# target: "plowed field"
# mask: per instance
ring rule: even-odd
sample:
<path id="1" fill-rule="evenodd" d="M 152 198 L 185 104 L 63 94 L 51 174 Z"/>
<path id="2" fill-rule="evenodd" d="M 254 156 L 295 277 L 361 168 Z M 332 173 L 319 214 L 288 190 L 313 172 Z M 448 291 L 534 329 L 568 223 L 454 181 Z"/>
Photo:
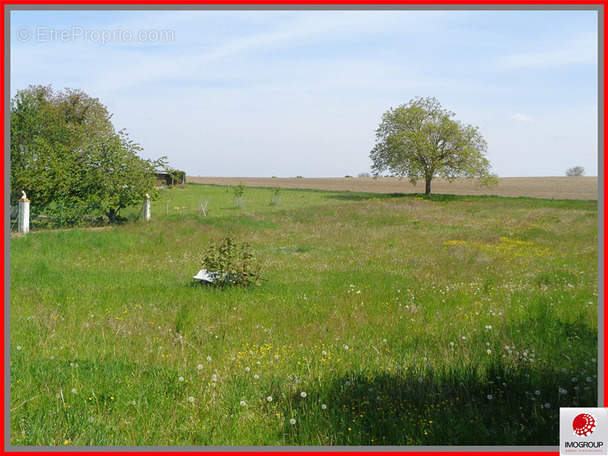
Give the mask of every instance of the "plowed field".
<path id="1" fill-rule="evenodd" d="M 438 194 L 477 195 L 492 195 L 510 197 L 528 197 L 556 199 L 574 199 L 587 200 L 598 199 L 598 177 L 512 177 L 510 178 L 500 178 L 498 186 L 492 188 L 478 187 L 472 182 L 463 180 L 450 183 L 440 179 L 434 180 L 432 184 L 432 192 Z M 247 187 L 272 187 L 345 191 L 381 193 L 424 193 L 424 181 L 419 181 L 415 187 L 406 179 L 386 177 L 376 179 L 372 178 L 262 178 L 240 177 L 188 177 L 187 182 L 194 183 L 224 185 L 237 185 L 241 182 Z"/>

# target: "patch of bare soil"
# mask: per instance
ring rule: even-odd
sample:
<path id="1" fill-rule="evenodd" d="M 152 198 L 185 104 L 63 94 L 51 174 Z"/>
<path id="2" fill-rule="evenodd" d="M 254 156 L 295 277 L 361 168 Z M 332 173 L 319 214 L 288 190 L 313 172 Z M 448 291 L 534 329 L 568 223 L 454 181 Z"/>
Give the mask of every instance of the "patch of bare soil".
<path id="1" fill-rule="evenodd" d="M 597 200 L 599 191 L 598 177 L 511 177 L 499 179 L 499 184 L 495 187 L 477 187 L 472 181 L 462 180 L 451 182 L 439 179 L 432 181 L 432 192 L 436 194 L 479 195 L 491 195 L 509 197 L 527 197 L 557 199 Z M 415 187 L 406 179 L 389 177 L 375 178 L 262 178 L 240 177 L 202 177 L 187 177 L 186 181 L 192 183 L 222 185 L 237 185 L 241 182 L 247 187 L 274 187 L 298 189 L 312 189 L 380 193 L 424 193 L 424 181 L 419 181 Z"/>

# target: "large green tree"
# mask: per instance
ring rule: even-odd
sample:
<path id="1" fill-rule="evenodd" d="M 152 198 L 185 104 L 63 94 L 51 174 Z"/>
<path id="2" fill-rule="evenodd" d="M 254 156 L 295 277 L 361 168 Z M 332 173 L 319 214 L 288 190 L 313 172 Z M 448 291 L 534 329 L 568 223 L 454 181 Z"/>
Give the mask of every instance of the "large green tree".
<path id="1" fill-rule="evenodd" d="M 376 176 L 385 171 L 403 177 L 408 177 L 414 186 L 419 179 L 425 179 L 425 195 L 431 195 L 431 182 L 436 176 L 450 180 L 461 178 L 475 178 L 480 185 L 494 185 L 497 181 L 496 176 L 490 172 L 490 163 L 485 157 L 487 145 L 478 129 L 470 125 L 465 125 L 453 118 L 456 114 L 442 108 L 439 102 L 434 98 L 416 98 L 405 104 L 384 113 L 380 126 L 376 131 L 376 143 L 370 155 L 373 163 L 372 170 Z"/>
<path id="2" fill-rule="evenodd" d="M 11 145 L 11 198 L 15 201 L 24 190 L 37 207 L 87 208 L 94 207 L 104 212 L 112 222 L 116 220 L 117 212 L 122 208 L 141 202 L 146 194 L 155 195 L 155 170 L 166 165 L 164 157 L 155 161 L 142 159 L 137 154 L 141 149 L 138 144 L 131 141 L 123 131 L 116 131 L 107 108 L 96 99 L 79 90 L 69 89 L 55 93 L 50 86 L 31 86 L 24 90 L 18 91 L 11 101 L 10 133 Z"/>

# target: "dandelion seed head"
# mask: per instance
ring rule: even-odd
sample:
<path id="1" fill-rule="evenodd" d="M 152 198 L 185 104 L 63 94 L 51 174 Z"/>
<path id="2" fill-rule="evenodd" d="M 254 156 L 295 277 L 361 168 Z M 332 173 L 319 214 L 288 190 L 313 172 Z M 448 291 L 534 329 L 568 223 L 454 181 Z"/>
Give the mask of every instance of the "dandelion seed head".
<path id="1" fill-rule="evenodd" d="M 70 391 L 74 394 L 77 394 L 77 392 L 76 388 L 74 388 Z"/>
<path id="2" fill-rule="evenodd" d="M 293 418 L 291 419 L 290 420 L 290 424 L 294 425 L 296 424 L 296 420 Z"/>
<path id="3" fill-rule="evenodd" d="M 488 394 L 487 397 L 488 400 L 492 400 L 493 398 L 494 397 L 490 394 Z"/>
<path id="4" fill-rule="evenodd" d="M 322 404 L 321 407 L 323 410 L 326 410 L 327 406 L 326 404 Z"/>
<path id="5" fill-rule="evenodd" d="M 305 398 L 307 395 L 307 393 L 306 392 L 302 392 L 300 393 L 301 397 Z"/>
<path id="6" fill-rule="evenodd" d="M 544 406 L 546 408 L 550 408 L 551 407 L 550 403 L 545 403 Z"/>
<path id="7" fill-rule="evenodd" d="M 21 346 L 17 346 L 16 349 L 18 351 L 19 351 L 23 348 Z"/>
<path id="8" fill-rule="evenodd" d="M 540 390 L 536 390 L 535 393 L 536 395 L 540 395 L 541 393 L 541 391 Z"/>
<path id="9" fill-rule="evenodd" d="M 201 364 L 200 363 L 197 367 L 198 370 L 202 370 L 203 369 L 203 365 Z"/>
<path id="10" fill-rule="evenodd" d="M 192 403 L 194 402 L 194 397 L 190 396 L 188 399 L 189 402 Z"/>
<path id="11" fill-rule="evenodd" d="M 88 422 L 92 423 L 93 421 L 94 423 L 94 418 L 93 417 L 89 417 L 88 420 Z"/>
<path id="12" fill-rule="evenodd" d="M 273 399 L 272 396 L 269 396 L 265 399 L 269 402 L 272 402 Z"/>
<path id="13" fill-rule="evenodd" d="M 245 367 L 245 371 L 248 372 L 250 371 L 250 367 L 246 366 L 248 367 Z"/>
<path id="14" fill-rule="evenodd" d="M 244 407 L 247 405 L 245 401 L 241 401 L 240 404 L 243 408 Z"/>
<path id="15" fill-rule="evenodd" d="M 178 379 L 178 381 L 183 382 L 184 381 L 184 377 L 181 377 L 181 375 Z"/>
<path id="16" fill-rule="evenodd" d="M 254 377 L 254 379 L 259 379 L 259 375 L 257 374 L 255 374 Z"/>
<path id="17" fill-rule="evenodd" d="M 208 362 L 212 361 L 212 358 L 210 356 L 206 356 L 208 357 L 206 358 Z"/>

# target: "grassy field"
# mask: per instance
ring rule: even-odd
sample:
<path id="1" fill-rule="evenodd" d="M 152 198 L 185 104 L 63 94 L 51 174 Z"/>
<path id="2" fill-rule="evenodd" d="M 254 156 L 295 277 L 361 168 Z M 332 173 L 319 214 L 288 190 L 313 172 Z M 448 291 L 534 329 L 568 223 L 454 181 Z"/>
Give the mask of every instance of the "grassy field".
<path id="1" fill-rule="evenodd" d="M 559 406 L 598 406 L 598 337 L 597 302 L 598 218 L 596 201 L 437 195 L 430 199 L 409 195 L 283 189 L 279 205 L 271 205 L 272 191 L 262 188 L 246 188 L 242 201 L 236 201 L 229 186 L 190 185 L 165 190 L 152 207 L 153 219 L 97 230 L 78 229 L 37 232 L 11 239 L 10 266 L 10 444 L 15 445 L 172 446 L 339 445 L 558 445 Z M 249 242 L 262 263 L 264 280 L 259 287 L 220 290 L 193 283 L 208 242 L 228 234 Z"/>

